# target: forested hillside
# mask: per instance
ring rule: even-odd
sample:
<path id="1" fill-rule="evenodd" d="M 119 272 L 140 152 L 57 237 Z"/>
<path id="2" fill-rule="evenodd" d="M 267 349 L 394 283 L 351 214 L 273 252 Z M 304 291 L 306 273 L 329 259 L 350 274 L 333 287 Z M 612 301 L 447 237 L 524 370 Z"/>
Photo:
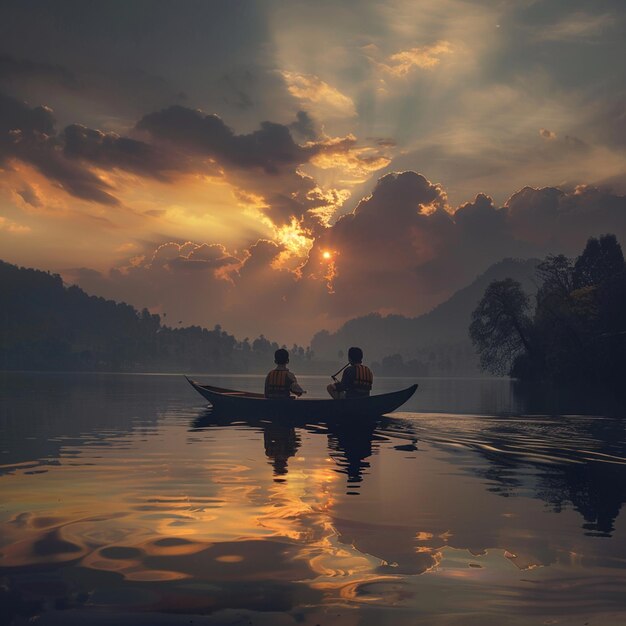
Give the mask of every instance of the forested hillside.
<path id="1" fill-rule="evenodd" d="M 88 295 L 76 286 L 65 287 L 60 276 L 36 270 L 23 268 L 0 261 L 0 369 L 38 369 L 147 371 L 153 370 L 227 372 L 265 371 L 273 364 L 273 351 L 280 346 L 261 336 L 251 342 L 247 339 L 240 341 L 217 326 L 212 331 L 198 326 L 174 328 L 164 325 L 160 317 L 144 309 L 140 312 L 130 305 Z M 297 345 L 291 348 L 292 364 L 309 363 L 312 353 Z"/>

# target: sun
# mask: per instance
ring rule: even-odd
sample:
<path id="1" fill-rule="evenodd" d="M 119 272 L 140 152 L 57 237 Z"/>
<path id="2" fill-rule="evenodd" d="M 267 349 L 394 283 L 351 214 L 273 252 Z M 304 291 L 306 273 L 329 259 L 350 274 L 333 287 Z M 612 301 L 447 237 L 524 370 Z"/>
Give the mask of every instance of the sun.
<path id="1" fill-rule="evenodd" d="M 332 255 L 331 252 L 327 251 L 325 251 L 322 253 L 322 257 L 326 260 L 327 260 L 331 259 Z"/>

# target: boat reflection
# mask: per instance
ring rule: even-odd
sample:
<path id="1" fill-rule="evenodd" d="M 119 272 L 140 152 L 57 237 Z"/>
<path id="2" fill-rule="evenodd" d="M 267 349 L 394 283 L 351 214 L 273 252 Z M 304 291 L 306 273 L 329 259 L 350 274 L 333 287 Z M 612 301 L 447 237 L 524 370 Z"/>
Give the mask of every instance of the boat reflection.
<path id="1" fill-rule="evenodd" d="M 216 427 L 246 427 L 262 432 L 265 453 L 274 469 L 274 481 L 281 482 L 288 473 L 288 460 L 295 456 L 301 444 L 300 430 L 327 435 L 329 456 L 336 464 L 336 471 L 347 476 L 347 495 L 357 495 L 359 486 L 370 467 L 369 458 L 376 453 L 380 442 L 389 441 L 389 436 L 410 442 L 397 445 L 394 449 L 404 452 L 416 450 L 417 437 L 411 427 L 393 418 L 382 416 L 376 419 L 337 421 L 313 423 L 309 421 L 279 419 L 273 420 L 249 418 L 244 420 L 207 409 L 192 422 L 192 430 L 201 430 Z"/>

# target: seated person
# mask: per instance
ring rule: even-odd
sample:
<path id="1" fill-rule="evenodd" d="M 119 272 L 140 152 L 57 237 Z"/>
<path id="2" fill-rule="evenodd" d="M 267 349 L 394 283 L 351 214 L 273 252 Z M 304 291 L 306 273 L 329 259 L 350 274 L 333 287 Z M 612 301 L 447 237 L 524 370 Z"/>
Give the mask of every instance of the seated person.
<path id="1" fill-rule="evenodd" d="M 275 353 L 275 358 L 276 368 L 272 370 L 267 374 L 265 382 L 265 398 L 290 398 L 292 393 L 300 397 L 304 392 L 298 383 L 296 377 L 287 367 L 289 360 L 289 352 L 285 349 L 278 349 Z"/>
<path id="2" fill-rule="evenodd" d="M 347 398 L 355 398 L 369 396 L 373 381 L 373 375 L 369 367 L 362 364 L 363 357 L 363 353 L 361 349 L 357 347 L 351 347 L 348 352 L 349 364 L 343 371 L 343 375 L 341 381 L 330 384 L 327 388 L 328 392 L 334 399 Z"/>

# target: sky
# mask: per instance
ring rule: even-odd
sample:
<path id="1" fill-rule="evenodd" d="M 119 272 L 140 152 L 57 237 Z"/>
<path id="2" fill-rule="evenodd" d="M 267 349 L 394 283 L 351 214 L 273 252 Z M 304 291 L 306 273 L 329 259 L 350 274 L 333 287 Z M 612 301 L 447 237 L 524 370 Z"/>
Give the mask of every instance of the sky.
<path id="1" fill-rule="evenodd" d="M 579 254 L 588 237 L 613 232 L 626 244 L 626 8 L 621 0 L 382 0 L 336 1 L 262 0 L 58 2 L 0 0 L 0 260 L 61 274 L 90 293 L 147 307 L 171 324 L 219 325 L 241 338 L 263 334 L 281 343 L 307 344 L 314 332 L 371 312 L 417 315 L 428 311 L 503 257 L 540 257 L 550 253 Z"/>

